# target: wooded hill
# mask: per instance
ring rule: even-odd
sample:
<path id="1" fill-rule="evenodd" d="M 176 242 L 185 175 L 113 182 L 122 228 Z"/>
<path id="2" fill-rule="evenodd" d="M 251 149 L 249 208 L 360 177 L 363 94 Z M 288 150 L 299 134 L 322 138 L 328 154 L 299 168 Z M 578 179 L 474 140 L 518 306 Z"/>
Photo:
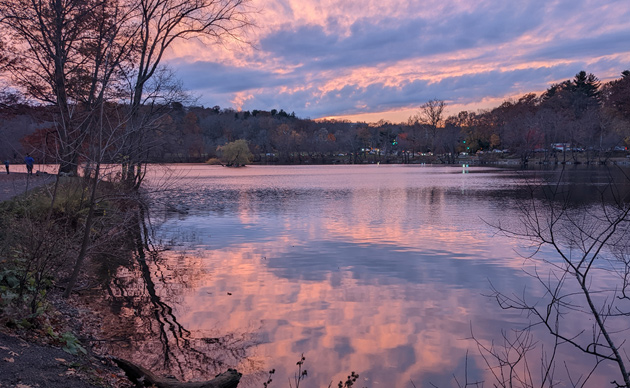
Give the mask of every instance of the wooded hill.
<path id="1" fill-rule="evenodd" d="M 620 78 L 602 84 L 596 76 L 582 71 L 573 78 L 554 85 L 540 95 L 529 93 L 516 100 L 508 100 L 492 110 L 474 112 L 464 111 L 452 116 L 444 117 L 446 102 L 437 100 L 427 102 L 405 123 L 392 123 L 382 120 L 376 123 L 358 123 L 345 121 L 303 119 L 282 110 L 235 111 L 231 108 L 188 106 L 175 102 L 163 107 L 150 129 L 147 158 L 148 162 L 202 162 L 216 155 L 217 147 L 241 139 L 246 140 L 256 163 L 300 164 L 305 163 L 363 163 L 372 161 L 406 163 L 417 161 L 452 163 L 460 153 L 500 156 L 505 153 L 526 161 L 534 155 L 549 161 L 571 158 L 592 161 L 601 161 L 613 155 L 622 155 L 630 144 L 630 71 L 624 71 Z M 32 106 L 21 104 L 3 104 L 0 157 L 21 159 L 24 153 L 31 153 L 38 162 L 55 162 L 57 132 L 53 110 L 45 106 Z M 110 156 L 111 162 L 117 162 L 115 154 Z"/>

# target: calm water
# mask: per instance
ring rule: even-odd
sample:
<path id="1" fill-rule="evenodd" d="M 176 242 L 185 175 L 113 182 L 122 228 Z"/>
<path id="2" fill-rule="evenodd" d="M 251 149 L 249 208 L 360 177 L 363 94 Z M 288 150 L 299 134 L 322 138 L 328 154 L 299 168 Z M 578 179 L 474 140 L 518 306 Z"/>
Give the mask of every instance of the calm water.
<path id="1" fill-rule="evenodd" d="M 118 273 L 121 284 L 134 285 L 130 294 L 139 305 L 119 304 L 119 313 L 135 322 L 128 328 L 117 327 L 119 336 L 131 336 L 125 345 L 113 345 L 113 351 L 153 369 L 187 379 L 203 379 L 231 366 L 244 373 L 243 386 L 262 387 L 268 369 L 277 369 L 272 386 L 286 387 L 301 354 L 305 355 L 308 374 L 304 387 L 325 387 L 354 371 L 360 374 L 360 387 L 402 387 L 438 385 L 443 387 L 454 386 L 453 373 L 462 379 L 468 354 L 469 380 L 490 378 L 470 336 L 472 327 L 476 338 L 485 343 L 500 339 L 500 331 L 522 325 L 527 319 L 512 311 L 502 311 L 490 297 L 490 283 L 505 292 L 538 293 L 535 283 L 522 271 L 533 267 L 519 254 L 527 252 L 523 242 L 498 235 L 490 224 L 518 225 L 517 200 L 526 194 L 528 185 L 555 176 L 558 172 L 522 172 L 485 168 L 409 166 L 256 166 L 239 169 L 194 165 L 172 166 L 168 175 L 156 167 L 149 179 L 153 186 L 168 190 L 153 194 L 156 200 L 151 210 L 155 245 L 166 249 L 134 269 Z M 580 183 L 582 200 L 594 196 L 604 180 L 603 175 L 587 171 L 575 171 L 566 185 Z M 567 348 L 568 360 L 580 364 L 580 358 Z M 113 287 L 113 297 L 124 297 L 126 293 Z M 600 381 L 609 382 L 605 367 Z"/>

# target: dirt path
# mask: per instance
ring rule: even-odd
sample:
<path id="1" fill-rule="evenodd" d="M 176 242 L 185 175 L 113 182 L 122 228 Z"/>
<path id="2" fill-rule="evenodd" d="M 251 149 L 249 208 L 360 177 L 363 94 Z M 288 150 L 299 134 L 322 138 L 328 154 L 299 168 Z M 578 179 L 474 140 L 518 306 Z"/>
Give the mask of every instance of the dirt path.
<path id="1" fill-rule="evenodd" d="M 130 387 L 131 385 L 122 372 L 112 361 L 100 361 L 92 357 L 71 355 L 58 348 L 26 341 L 10 333 L 0 331 L 0 388 L 31 388 L 40 387 L 57 388 Z"/>
<path id="2" fill-rule="evenodd" d="M 33 174 L 29 176 L 25 173 L 19 172 L 12 172 L 8 175 L 2 170 L 0 173 L 0 202 L 7 200 L 19 195 L 24 194 L 27 189 L 30 190 L 48 183 L 53 183 L 56 175 L 46 174 L 37 175 Z"/>
<path id="3" fill-rule="evenodd" d="M 93 387 L 97 385 L 81 379 L 82 375 L 81 370 L 84 366 L 85 362 L 77 357 L 69 354 L 60 349 L 38 345 L 24 341 L 19 338 L 0 332 L 0 387 L 18 387 L 22 388 L 31 387 Z"/>

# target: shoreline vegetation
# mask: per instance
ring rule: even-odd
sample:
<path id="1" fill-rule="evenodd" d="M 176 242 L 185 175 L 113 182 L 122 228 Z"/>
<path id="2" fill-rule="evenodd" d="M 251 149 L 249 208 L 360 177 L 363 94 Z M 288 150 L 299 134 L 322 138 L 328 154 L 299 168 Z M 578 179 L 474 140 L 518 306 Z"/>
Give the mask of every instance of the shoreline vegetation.
<path id="1" fill-rule="evenodd" d="M 531 166 L 542 165 L 546 166 L 559 165 L 618 165 L 623 166 L 630 165 L 630 154 L 623 151 L 609 152 L 605 157 L 597 158 L 581 153 L 566 153 L 560 152 L 530 156 L 525 162 L 516 155 L 507 152 L 469 155 L 461 154 L 451 158 L 449 162 L 445 162 L 444 156 L 418 155 L 411 157 L 402 157 L 395 155 L 387 155 L 370 154 L 358 163 L 353 163 L 353 155 L 339 155 L 328 157 L 323 159 L 319 158 L 314 159 L 302 154 L 300 162 L 290 163 L 282 163 L 270 160 L 266 161 L 259 159 L 237 165 L 233 165 L 222 162 L 220 158 L 210 158 L 204 163 L 208 165 L 218 165 L 228 167 L 239 167 L 250 165 L 342 165 L 390 164 L 395 165 L 407 164 L 414 165 L 451 165 L 466 164 L 480 166 L 484 165 Z"/>
<path id="2" fill-rule="evenodd" d="M 124 386 L 124 380 L 109 361 L 95 357 L 83 341 L 77 313 L 86 308 L 79 303 L 75 295 L 66 300 L 61 295 L 70 272 L 72 260 L 81 242 L 81 224 L 85 216 L 86 202 L 81 178 L 64 178 L 31 189 L 27 192 L 13 192 L 13 198 L 0 202 L 0 328 L 3 352 L 13 356 L 2 360 L 7 373 L 3 373 L 0 382 L 1 386 L 38 386 L 62 387 L 70 385 L 79 387 L 102 386 Z M 32 179 L 24 174 L 12 173 L 14 179 Z M 4 177 L 3 184 L 13 184 Z M 56 190 L 56 201 L 51 201 Z M 82 275 L 81 284 L 87 279 Z M 39 368 L 52 363 L 51 367 Z"/>
<path id="3" fill-rule="evenodd" d="M 134 180 L 139 181 L 142 177 L 132 176 L 138 163 L 207 163 L 239 166 L 246 164 L 322 164 L 419 163 L 454 164 L 467 160 L 472 164 L 514 164 L 514 158 L 520 165 L 543 164 L 608 164 L 613 159 L 620 163 L 627 157 L 630 144 L 630 70 L 621 72 L 621 77 L 602 84 L 595 75 L 581 71 L 574 78 L 552 85 L 542 94 L 528 93 L 517 99 L 511 99 L 492 109 L 475 111 L 463 111 L 446 116 L 447 101 L 431 100 L 419 106 L 418 112 L 405 122 L 395 123 L 383 120 L 373 123 L 301 118 L 282 109 L 243 111 L 227 108 L 186 105 L 176 101 L 161 101 L 154 104 L 155 111 L 146 112 L 150 124 L 138 131 L 121 137 L 128 126 L 123 120 L 118 127 L 109 129 L 102 136 L 111 136 L 101 147 L 99 154 L 87 159 L 104 163 L 121 163 Z M 7 156 L 10 163 L 19 163 L 21 156 L 30 153 L 39 164 L 60 163 L 56 136 L 54 113 L 50 106 L 32 106 L 16 103 L 0 109 L 6 141 L 0 148 L 0 154 Z M 129 107 L 112 103 L 107 115 L 116 115 Z M 77 156 L 71 161 L 75 167 L 82 160 Z M 87 147 L 87 144 L 72 144 L 73 148 Z"/>
<path id="4" fill-rule="evenodd" d="M 106 301 L 90 299 L 91 290 L 105 288 L 104 284 L 112 280 L 108 276 L 133 257 L 129 253 L 141 232 L 138 220 L 144 206 L 142 195 L 136 192 L 131 193 L 118 182 L 100 182 L 95 209 L 91 209 L 97 220 L 91 224 L 89 252 L 71 294 L 66 296 L 77 253 L 83 245 L 82 237 L 91 205 L 87 192 L 89 178 L 77 177 L 58 178 L 53 182 L 41 180 L 27 192 L 14 192 L 14 197 L 0 201 L 0 352 L 3 373 L 0 374 L 0 386 L 36 387 L 129 387 L 145 382 L 161 388 L 232 388 L 237 386 L 241 375 L 236 370 L 229 370 L 208 381 L 193 383 L 181 383 L 172 379 L 161 378 L 131 362 L 100 353 L 92 346 L 99 341 L 100 326 L 86 318 L 99 310 L 108 311 L 100 305 Z M 16 173 L 13 179 L 30 179 L 26 174 Z M 16 184 L 5 178 L 0 184 Z"/>
<path id="5" fill-rule="evenodd" d="M 312 159 L 306 155 L 302 155 L 298 163 L 280 163 L 276 161 L 247 160 L 239 163 L 228 163 L 218 158 L 213 157 L 207 160 L 204 164 L 212 166 L 235 167 L 244 167 L 248 165 L 261 166 L 293 165 L 297 166 L 320 165 L 372 165 L 376 164 L 393 165 L 417 165 L 456 166 L 460 165 L 467 166 L 489 166 L 519 168 L 549 167 L 556 166 L 630 166 L 630 154 L 623 151 L 614 151 L 600 158 L 596 158 L 580 153 L 559 152 L 534 154 L 525 161 L 516 155 L 507 152 L 469 155 L 464 153 L 453 157 L 448 156 L 448 162 L 446 162 L 444 156 L 418 155 L 411 157 L 388 156 L 375 154 L 370 154 L 358 163 L 354 163 L 352 155 L 337 155 L 332 157 Z"/>

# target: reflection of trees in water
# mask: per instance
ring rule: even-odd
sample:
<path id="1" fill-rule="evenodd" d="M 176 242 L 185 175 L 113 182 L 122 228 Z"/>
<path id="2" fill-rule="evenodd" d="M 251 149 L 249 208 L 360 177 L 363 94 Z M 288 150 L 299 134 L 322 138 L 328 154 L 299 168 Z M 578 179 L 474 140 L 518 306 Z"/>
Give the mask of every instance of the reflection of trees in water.
<path id="1" fill-rule="evenodd" d="M 200 269 L 189 266 L 173 265 L 163 258 L 161 249 L 152 245 L 150 239 L 143 212 L 139 212 L 136 220 L 138 227 L 131 228 L 129 255 L 103 271 L 113 275 L 106 285 L 109 312 L 105 314 L 111 321 L 101 323 L 101 330 L 107 337 L 107 351 L 117 356 L 131 360 L 159 374 L 173 375 L 179 379 L 208 378 L 230 367 L 234 367 L 245 362 L 251 364 L 253 361 L 247 359 L 247 349 L 254 345 L 251 333 L 233 333 L 197 338 L 179 322 L 173 308 L 177 304 L 181 302 L 183 291 L 190 287 L 189 280 L 199 275 Z"/>

